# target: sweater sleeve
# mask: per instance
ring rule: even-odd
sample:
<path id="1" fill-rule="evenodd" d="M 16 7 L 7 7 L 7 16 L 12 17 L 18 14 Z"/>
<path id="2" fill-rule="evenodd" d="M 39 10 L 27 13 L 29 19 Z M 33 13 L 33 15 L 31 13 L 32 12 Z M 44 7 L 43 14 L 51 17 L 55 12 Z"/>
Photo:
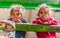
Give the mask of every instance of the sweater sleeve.
<path id="1" fill-rule="evenodd" d="M 54 25 L 58 25 L 58 21 L 54 19 L 53 18 L 51 24 Z"/>
<path id="2" fill-rule="evenodd" d="M 22 18 L 21 19 L 22 23 L 28 23 L 27 20 L 26 20 Z"/>
<path id="3" fill-rule="evenodd" d="M 40 24 L 40 20 L 37 18 L 35 18 L 32 22 L 32 24 Z"/>

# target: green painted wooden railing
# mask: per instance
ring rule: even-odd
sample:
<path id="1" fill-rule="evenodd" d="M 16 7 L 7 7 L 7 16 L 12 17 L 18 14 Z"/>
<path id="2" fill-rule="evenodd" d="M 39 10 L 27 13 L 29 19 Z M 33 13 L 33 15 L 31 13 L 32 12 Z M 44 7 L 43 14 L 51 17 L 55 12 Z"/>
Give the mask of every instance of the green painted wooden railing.
<path id="1" fill-rule="evenodd" d="M 16 24 L 16 29 L 14 30 L 20 31 L 18 30 L 22 31 L 21 30 L 25 31 L 29 31 L 42 32 L 60 32 L 60 26 L 52 25 L 39 25 L 27 24 Z"/>

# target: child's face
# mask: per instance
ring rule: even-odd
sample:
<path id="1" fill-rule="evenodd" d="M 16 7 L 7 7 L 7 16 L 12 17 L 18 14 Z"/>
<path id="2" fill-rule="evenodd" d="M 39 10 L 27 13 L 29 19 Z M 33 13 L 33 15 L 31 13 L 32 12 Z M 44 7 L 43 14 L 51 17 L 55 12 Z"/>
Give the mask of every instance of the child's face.
<path id="1" fill-rule="evenodd" d="M 44 9 L 45 10 L 40 10 L 39 17 L 45 20 L 49 17 L 49 15 L 48 11 Z"/>
<path id="2" fill-rule="evenodd" d="M 18 11 L 20 10 L 16 10 L 12 12 L 11 16 L 13 21 L 19 21 L 22 16 L 20 12 Z"/>

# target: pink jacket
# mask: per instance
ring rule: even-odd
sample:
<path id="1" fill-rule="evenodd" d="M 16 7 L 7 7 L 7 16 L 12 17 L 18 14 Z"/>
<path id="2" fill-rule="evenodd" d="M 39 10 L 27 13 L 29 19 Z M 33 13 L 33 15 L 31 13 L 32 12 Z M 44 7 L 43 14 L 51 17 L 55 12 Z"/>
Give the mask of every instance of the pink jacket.
<path id="1" fill-rule="evenodd" d="M 35 18 L 33 22 L 31 23 L 36 24 L 46 24 L 53 25 L 57 25 L 58 23 L 56 20 L 50 17 L 45 21 L 44 21 L 40 18 Z M 40 38 L 56 38 L 56 33 L 54 32 L 36 32 L 37 37 Z"/>

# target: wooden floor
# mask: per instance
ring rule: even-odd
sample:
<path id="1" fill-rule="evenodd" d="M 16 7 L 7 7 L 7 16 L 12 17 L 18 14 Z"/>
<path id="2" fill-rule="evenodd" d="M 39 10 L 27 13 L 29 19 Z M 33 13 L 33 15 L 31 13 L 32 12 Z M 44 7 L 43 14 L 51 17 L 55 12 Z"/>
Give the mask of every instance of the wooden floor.
<path id="1" fill-rule="evenodd" d="M 27 38 L 37 38 L 35 32 L 27 32 L 26 37 Z M 0 32 L 0 38 L 8 38 L 8 33 L 1 31 Z M 57 33 L 57 38 L 60 38 L 60 33 Z"/>

